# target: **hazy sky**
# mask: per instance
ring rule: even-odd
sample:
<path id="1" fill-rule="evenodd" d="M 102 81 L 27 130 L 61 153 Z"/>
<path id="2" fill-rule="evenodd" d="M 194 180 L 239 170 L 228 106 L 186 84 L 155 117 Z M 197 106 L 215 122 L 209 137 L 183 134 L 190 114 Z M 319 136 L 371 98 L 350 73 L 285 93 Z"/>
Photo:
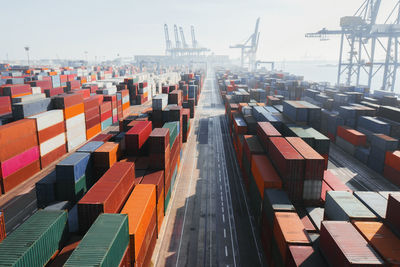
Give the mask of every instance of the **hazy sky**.
<path id="1" fill-rule="evenodd" d="M 7 55 L 10 60 L 25 58 L 24 45 L 31 46 L 31 58 L 66 58 L 71 59 L 84 58 L 84 51 L 88 51 L 88 59 L 101 58 L 115 58 L 117 54 L 125 57 L 140 54 L 164 54 L 165 44 L 163 24 L 167 22 L 173 40 L 173 24 L 183 26 L 187 43 L 190 39 L 190 25 L 195 25 L 197 38 L 202 45 L 212 49 L 217 54 L 228 54 L 234 57 L 239 57 L 239 50 L 229 49 L 229 45 L 244 41 L 254 30 L 256 18 L 261 16 L 260 29 L 261 34 L 258 58 L 265 60 L 288 60 L 317 59 L 338 60 L 339 37 L 333 37 L 330 41 L 322 42 L 317 39 L 304 38 L 305 33 L 319 30 L 324 27 L 332 29 L 339 28 L 339 17 L 353 14 L 363 0 L 201 0 L 195 1 L 173 0 L 149 0 L 145 1 L 111 0 L 79 0 L 58 1 L 40 0 L 33 1 L 25 0 L 0 0 L 1 6 L 0 14 L 2 22 L 0 49 L 0 59 L 5 59 Z M 386 3 L 393 0 L 385 0 Z"/>

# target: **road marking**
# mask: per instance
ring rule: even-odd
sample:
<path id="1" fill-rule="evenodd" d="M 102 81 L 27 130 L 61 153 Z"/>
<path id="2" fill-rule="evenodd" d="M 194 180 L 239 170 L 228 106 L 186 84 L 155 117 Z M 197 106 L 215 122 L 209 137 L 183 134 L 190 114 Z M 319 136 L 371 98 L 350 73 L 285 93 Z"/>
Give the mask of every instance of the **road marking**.
<path id="1" fill-rule="evenodd" d="M 220 189 L 222 192 L 222 185 L 220 185 Z"/>
<path id="2" fill-rule="evenodd" d="M 224 227 L 224 238 L 226 238 L 226 229 Z"/>
<path id="3" fill-rule="evenodd" d="M 224 208 L 225 207 L 221 206 L 222 213 L 224 213 Z"/>
<path id="4" fill-rule="evenodd" d="M 224 214 L 222 214 L 222 218 L 224 223 L 225 223 L 225 218 Z"/>
<path id="5" fill-rule="evenodd" d="M 225 254 L 227 258 L 228 256 L 228 252 L 226 244 L 225 246 Z"/>

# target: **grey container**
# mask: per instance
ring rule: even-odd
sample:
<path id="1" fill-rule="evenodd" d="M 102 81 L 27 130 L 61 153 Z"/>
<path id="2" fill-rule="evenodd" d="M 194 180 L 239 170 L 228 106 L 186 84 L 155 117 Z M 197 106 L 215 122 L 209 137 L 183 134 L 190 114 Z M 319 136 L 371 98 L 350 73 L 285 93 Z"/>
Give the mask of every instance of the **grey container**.
<path id="1" fill-rule="evenodd" d="M 356 191 L 355 193 L 354 191 L 354 196 L 364 204 L 371 211 L 377 216 L 381 219 L 385 219 L 386 218 L 386 214 L 387 204 L 388 200 L 383 197 L 382 195 L 377 192 L 367 191 Z"/>
<path id="2" fill-rule="evenodd" d="M 350 143 L 338 136 L 336 136 L 336 145 L 342 149 L 349 154 L 353 156 L 354 156 L 355 152 L 357 147 L 354 145 Z"/>
<path id="3" fill-rule="evenodd" d="M 21 119 L 34 115 L 50 110 L 52 106 L 51 104 L 51 100 L 50 98 L 46 98 L 44 99 L 40 99 L 38 100 L 21 103 L 16 103 L 12 105 L 12 113 L 15 120 Z"/>
<path id="4" fill-rule="evenodd" d="M 274 217 L 275 212 L 294 212 L 296 211 L 286 192 L 282 190 L 278 189 L 265 189 L 264 192 L 264 196 L 262 209 L 266 219 L 268 220 L 268 223 L 272 230 Z"/>
<path id="5" fill-rule="evenodd" d="M 318 207 L 306 207 L 306 210 L 309 217 L 311 221 L 318 230 L 322 229 L 321 228 L 321 222 L 323 221 L 324 213 L 324 208 Z"/>
<path id="6" fill-rule="evenodd" d="M 60 243 L 62 243 L 64 235 L 66 231 L 67 221 L 67 211 L 51 211 L 39 210 L 5 239 L 0 244 L 0 266 L 18 266 L 22 267 L 29 266 L 29 267 L 44 266 L 51 258 L 60 247 Z"/>
<path id="7" fill-rule="evenodd" d="M 349 192 L 345 191 L 328 191 L 326 194 L 325 210 L 324 217 L 330 220 L 341 221 L 359 220 L 376 221 L 377 218 L 365 205 Z"/>

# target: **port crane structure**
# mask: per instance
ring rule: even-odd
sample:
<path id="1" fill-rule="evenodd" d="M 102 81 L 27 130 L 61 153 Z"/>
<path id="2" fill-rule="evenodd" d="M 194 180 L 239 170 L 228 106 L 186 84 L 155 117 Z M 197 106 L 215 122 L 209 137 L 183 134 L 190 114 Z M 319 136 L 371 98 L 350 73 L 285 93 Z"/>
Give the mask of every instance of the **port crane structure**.
<path id="1" fill-rule="evenodd" d="M 308 33 L 304 36 L 309 38 L 316 37 L 324 41 L 329 40 L 328 35 L 341 35 L 337 80 L 337 86 L 344 82 L 347 86 L 352 85 L 360 86 L 360 81 L 361 75 L 366 76 L 368 80 L 368 88 L 371 88 L 372 79 L 377 76 L 377 73 L 383 71 L 382 85 L 380 89 L 394 92 L 397 72 L 399 65 L 399 48 L 400 26 L 400 1 L 397 1 L 387 16 L 385 16 L 384 24 L 377 24 L 377 18 L 381 4 L 381 0 L 365 0 L 352 17 L 348 16 L 340 18 L 340 23 L 341 29 L 335 30 L 329 30 L 325 28 L 315 33 Z M 384 56 L 384 60 L 376 58 L 377 52 Z"/>
<path id="2" fill-rule="evenodd" d="M 259 28 L 259 24 L 260 18 L 257 18 L 257 19 L 254 32 L 250 35 L 250 36 L 244 43 L 231 46 L 230 47 L 230 48 L 241 49 L 241 67 L 243 68 L 247 66 L 249 71 L 253 71 L 257 68 L 256 55 L 258 47 L 260 33 L 258 29 Z"/>
<path id="3" fill-rule="evenodd" d="M 181 57 L 195 57 L 204 56 L 206 52 L 210 51 L 210 49 L 204 47 L 200 47 L 195 35 L 195 31 L 194 26 L 191 26 L 191 37 L 192 45 L 190 46 L 186 41 L 183 28 L 179 26 L 179 33 L 178 30 L 178 26 L 174 24 L 174 31 L 175 47 L 173 44 L 169 36 L 168 24 L 164 24 L 164 30 L 166 45 L 166 54 L 174 58 Z"/>

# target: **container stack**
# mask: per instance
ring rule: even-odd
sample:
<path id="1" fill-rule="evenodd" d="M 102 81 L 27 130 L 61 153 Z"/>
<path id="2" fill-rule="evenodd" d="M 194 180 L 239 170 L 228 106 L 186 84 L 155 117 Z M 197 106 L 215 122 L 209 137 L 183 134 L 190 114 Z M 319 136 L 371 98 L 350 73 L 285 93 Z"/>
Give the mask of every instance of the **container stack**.
<path id="1" fill-rule="evenodd" d="M 1 126 L 0 127 L 0 164 L 1 170 L 0 174 L 2 193 L 4 194 L 26 180 L 34 174 L 40 171 L 40 159 L 36 124 L 34 120 L 25 119 L 17 121 Z"/>
<path id="2" fill-rule="evenodd" d="M 34 120 L 36 125 L 37 131 L 38 142 L 40 150 L 40 160 L 42 169 L 46 167 L 66 153 L 66 140 L 64 118 L 64 114 L 62 110 L 51 110 L 28 118 Z"/>
<path id="3" fill-rule="evenodd" d="M 112 123 L 114 123 L 118 122 L 118 118 L 117 101 L 117 96 L 115 95 L 110 95 L 112 96 L 106 95 L 108 96 L 104 96 L 104 101 L 106 101 L 111 102 L 112 106 Z"/>
<path id="4" fill-rule="evenodd" d="M 101 213 L 118 213 L 122 208 L 126 200 L 130 194 L 134 186 L 135 168 L 135 164 L 131 162 L 117 162 L 102 176 L 86 194 L 78 203 L 79 228 L 81 233 L 85 233 L 95 221 Z"/>
<path id="5" fill-rule="evenodd" d="M 152 184 L 138 184 L 133 190 L 121 211 L 121 214 L 127 214 L 129 223 L 129 243 L 131 254 L 131 261 L 136 266 L 148 266 L 150 262 L 145 262 L 145 258 L 149 258 L 146 254 L 152 254 L 155 246 L 157 235 L 157 221 L 156 198 L 156 187 Z"/>
<path id="6" fill-rule="evenodd" d="M 44 266 L 47 264 L 63 243 L 63 239 L 67 224 L 67 211 L 50 211 L 40 210 L 33 215 L 10 235 L 0 243 L 0 265 L 9 266 L 17 266 L 21 264 L 25 266 Z"/>
<path id="7" fill-rule="evenodd" d="M 88 140 L 95 136 L 99 133 L 101 132 L 101 122 L 99 102 L 100 101 L 98 97 L 96 96 L 92 96 L 84 101 L 85 124 L 86 128 L 86 135 Z"/>
<path id="8" fill-rule="evenodd" d="M 139 121 L 137 124 L 128 131 L 126 132 L 125 137 L 126 151 L 128 155 L 143 155 L 146 151 L 146 145 L 145 147 L 146 142 L 150 135 L 152 131 L 152 123 L 149 121 Z"/>
<path id="9" fill-rule="evenodd" d="M 81 94 L 64 94 L 55 97 L 53 100 L 55 108 L 63 109 L 66 129 L 67 143 L 67 151 L 69 152 L 76 148 L 82 144 L 86 141 L 86 128 L 84 108 L 83 97 Z"/>
<path id="10" fill-rule="evenodd" d="M 190 126 L 191 128 L 190 121 L 190 109 L 184 109 L 186 108 L 182 109 L 182 142 L 187 142 L 189 133 L 190 131 Z"/>
<path id="11" fill-rule="evenodd" d="M 372 169 L 379 173 L 383 173 L 384 171 L 385 160 L 386 152 L 391 152 L 395 151 L 398 147 L 398 140 L 383 134 L 372 134 L 371 139 L 371 147 L 370 154 L 368 160 L 368 166 Z"/>
<path id="12" fill-rule="evenodd" d="M 98 178 L 100 177 L 109 169 L 120 159 L 121 155 L 121 151 L 120 144 L 115 142 L 105 142 L 105 143 L 96 149 L 93 153 L 95 172 L 96 170 L 95 177 Z"/>
<path id="13" fill-rule="evenodd" d="M 75 202 L 79 200 L 87 191 L 93 183 L 92 178 L 93 166 L 90 160 L 91 156 L 90 153 L 77 152 L 72 154 L 65 159 L 60 162 L 56 165 L 56 199 L 59 201 L 68 201 Z"/>
<path id="14" fill-rule="evenodd" d="M 129 115 L 130 105 L 129 95 L 129 91 L 127 90 L 122 90 L 118 92 L 117 91 L 117 101 L 118 99 L 119 98 L 121 98 L 122 110 L 122 118 L 124 118 Z M 118 96 L 119 94 L 121 96 L 119 97 Z M 118 104 L 117 102 L 117 106 L 118 108 Z"/>
<path id="15" fill-rule="evenodd" d="M 112 125 L 112 102 L 107 101 L 100 104 L 100 109 L 101 127 L 101 131 L 103 131 L 107 128 Z"/>
<path id="16" fill-rule="evenodd" d="M 365 155 L 363 158 L 364 153 L 361 152 L 363 152 L 362 147 L 366 146 L 367 139 L 366 135 L 358 131 L 346 126 L 338 126 L 337 130 L 336 143 L 336 144 L 346 152 L 353 156 L 357 155 L 356 157 L 362 161 L 366 160 L 365 159 Z M 368 158 L 368 155 L 366 155 L 366 158 Z"/>
<path id="17" fill-rule="evenodd" d="M 386 152 L 385 162 L 384 169 L 384 176 L 393 183 L 398 186 L 400 186 L 400 150 L 397 150 L 393 152 Z"/>
<path id="18" fill-rule="evenodd" d="M 95 266 L 130 266 L 124 257 L 129 245 L 129 237 L 128 218 L 126 215 L 118 214 L 101 214 L 95 221 L 92 226 L 83 238 L 66 262 L 64 266 L 75 267 L 88 265 Z"/>
<path id="19" fill-rule="evenodd" d="M 152 122 L 155 128 L 156 127 L 162 127 L 165 121 L 164 122 L 163 114 L 163 110 L 167 107 L 168 103 L 168 94 L 159 94 L 155 96 L 154 96 L 152 100 L 152 110 L 153 108 L 152 117 Z"/>

